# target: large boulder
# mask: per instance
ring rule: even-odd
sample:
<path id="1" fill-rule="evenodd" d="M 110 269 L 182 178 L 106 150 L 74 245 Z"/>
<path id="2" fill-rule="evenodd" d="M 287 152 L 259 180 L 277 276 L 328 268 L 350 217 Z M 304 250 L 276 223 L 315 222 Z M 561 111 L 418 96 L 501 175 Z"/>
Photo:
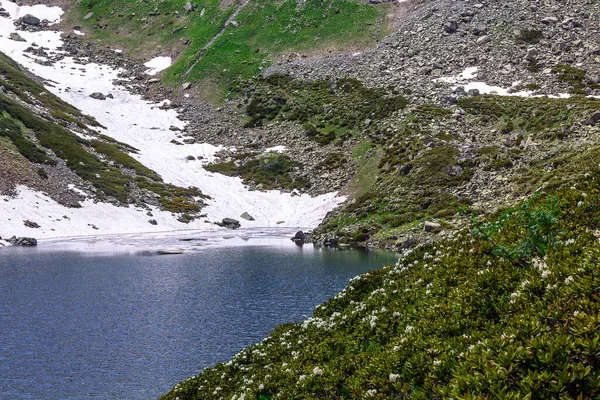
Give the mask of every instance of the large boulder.
<path id="1" fill-rule="evenodd" d="M 19 19 L 18 22 L 19 22 L 26 25 L 37 26 L 41 23 L 40 19 L 30 14 L 27 14 Z"/>
<path id="2" fill-rule="evenodd" d="M 14 41 L 22 42 L 26 42 L 26 40 L 17 33 L 15 32 L 11 33 L 10 32 L 9 39 L 10 39 Z"/>
<path id="3" fill-rule="evenodd" d="M 223 218 L 222 221 L 217 223 L 217 225 L 230 229 L 236 229 L 241 227 L 239 221 L 231 218 Z"/>
<path id="4" fill-rule="evenodd" d="M 306 235 L 303 231 L 299 231 L 290 239 L 293 241 L 297 243 L 304 243 L 306 239 Z"/>
<path id="5" fill-rule="evenodd" d="M 593 113 L 585 123 L 588 125 L 596 125 L 600 120 L 600 111 L 597 111 Z"/>
<path id="6" fill-rule="evenodd" d="M 106 100 L 106 96 L 102 93 L 98 92 L 95 92 L 89 95 L 89 97 L 90 97 L 97 100 Z"/>
<path id="7" fill-rule="evenodd" d="M 441 224 L 435 222 L 427 221 L 425 222 L 424 223 L 424 231 L 427 232 L 437 232 L 441 230 Z"/>
<path id="8" fill-rule="evenodd" d="M 452 20 L 448 21 L 444 24 L 444 31 L 449 34 L 454 33 L 458 30 L 458 24 L 456 21 Z"/>
<path id="9" fill-rule="evenodd" d="M 32 247 L 37 246 L 37 241 L 35 238 L 25 237 L 20 237 L 18 238 L 14 236 L 6 241 L 10 243 L 14 246 L 21 246 Z"/>

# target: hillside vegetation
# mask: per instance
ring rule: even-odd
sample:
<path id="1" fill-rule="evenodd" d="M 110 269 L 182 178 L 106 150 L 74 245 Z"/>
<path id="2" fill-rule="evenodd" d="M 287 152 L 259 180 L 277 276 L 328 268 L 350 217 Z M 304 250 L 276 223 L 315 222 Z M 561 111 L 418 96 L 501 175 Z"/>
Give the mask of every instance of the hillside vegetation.
<path id="1" fill-rule="evenodd" d="M 163 74 L 164 82 L 172 84 L 187 81 L 198 81 L 206 88 L 225 94 L 243 81 L 254 76 L 283 55 L 292 52 L 309 53 L 339 49 L 350 46 L 359 48 L 371 45 L 386 32 L 385 12 L 388 6 L 373 6 L 350 0 L 334 0 L 326 1 L 308 0 L 300 2 L 290 0 L 284 1 L 250 0 L 229 25 L 225 23 L 243 2 L 237 1 L 211 0 L 194 1 L 194 9 L 186 9 L 187 0 L 165 1 L 137 1 L 83 0 L 77 4 L 69 19 L 83 25 L 87 31 L 102 43 L 109 46 L 121 46 L 133 57 L 145 56 L 148 60 L 155 54 L 167 54 L 176 57 L 175 64 Z M 204 49 L 223 29 L 223 33 L 208 48 Z"/>
<path id="2" fill-rule="evenodd" d="M 461 230 L 451 238 L 421 247 L 400 259 L 397 264 L 353 279 L 343 291 L 315 310 L 313 316 L 301 323 L 282 325 L 260 343 L 245 349 L 228 362 L 217 365 L 177 385 L 164 399 L 289 399 L 400 398 L 423 399 L 441 398 L 472 399 L 476 398 L 533 399 L 592 399 L 600 395 L 600 273 L 600 201 L 599 190 L 600 176 L 596 147 L 593 153 L 577 157 L 573 165 L 560 170 L 570 175 L 571 181 L 552 190 L 539 192 L 517 206 L 500 211 L 488 219 L 474 220 L 470 228 Z"/>
<path id="3" fill-rule="evenodd" d="M 72 206 L 79 206 L 75 200 L 64 201 L 64 196 L 73 199 L 74 193 L 69 196 L 67 186 L 72 183 L 89 192 L 95 199 L 125 204 L 139 200 L 143 196 L 149 194 L 155 197 L 163 209 L 176 213 L 196 214 L 201 209 L 194 197 L 203 196 L 197 188 L 180 188 L 163 182 L 160 176 L 141 164 L 130 155 L 137 150 L 92 130 L 88 126 L 100 126 L 96 121 L 47 91 L 34 77 L 28 75 L 13 61 L 0 52 L 0 80 L 3 90 L 0 94 L 0 154 L 8 160 L 0 177 L 0 189 L 8 193 L 19 183 L 45 190 L 57 200 Z M 65 173 L 73 175 L 65 177 Z"/>

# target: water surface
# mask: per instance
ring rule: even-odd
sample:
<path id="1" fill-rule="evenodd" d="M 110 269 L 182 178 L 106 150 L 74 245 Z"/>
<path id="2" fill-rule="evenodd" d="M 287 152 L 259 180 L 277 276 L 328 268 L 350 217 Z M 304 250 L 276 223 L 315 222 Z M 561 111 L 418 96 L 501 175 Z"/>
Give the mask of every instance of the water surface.
<path id="1" fill-rule="evenodd" d="M 283 240 L 280 245 L 207 249 L 193 253 L 177 255 L 88 254 L 83 252 L 50 252 L 39 249 L 0 248 L 0 399 L 152 399 L 165 393 L 176 383 L 218 362 L 226 361 L 245 346 L 259 341 L 280 323 L 300 320 L 315 307 L 345 287 L 350 278 L 394 261 L 391 254 L 315 249 L 311 246 L 298 247 Z"/>

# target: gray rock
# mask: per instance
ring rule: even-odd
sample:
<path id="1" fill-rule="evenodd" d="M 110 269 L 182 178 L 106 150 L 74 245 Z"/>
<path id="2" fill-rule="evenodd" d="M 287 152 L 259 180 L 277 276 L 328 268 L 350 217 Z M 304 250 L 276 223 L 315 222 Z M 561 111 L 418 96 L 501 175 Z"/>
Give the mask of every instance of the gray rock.
<path id="1" fill-rule="evenodd" d="M 184 9 L 186 12 L 190 12 L 195 11 L 198 7 L 197 5 L 190 2 L 187 2 L 184 7 Z"/>
<path id="2" fill-rule="evenodd" d="M 542 19 L 541 18 L 541 22 L 547 25 L 557 23 L 559 19 L 553 16 L 549 16 L 551 17 L 546 17 Z"/>
<path id="3" fill-rule="evenodd" d="M 424 231 L 427 232 L 437 232 L 441 230 L 441 224 L 429 221 L 425 221 L 424 224 Z"/>
<path id="4" fill-rule="evenodd" d="M 98 100 L 106 100 L 106 96 L 102 93 L 99 92 L 95 92 L 91 94 L 90 93 L 89 97 Z"/>
<path id="5" fill-rule="evenodd" d="M 586 122 L 586 125 L 592 125 L 592 126 L 596 125 L 597 122 L 600 121 L 600 111 L 595 111 Z"/>
<path id="6" fill-rule="evenodd" d="M 197 141 L 193 138 L 185 138 L 184 140 L 183 138 L 183 143 L 188 144 L 193 144 Z"/>
<path id="7" fill-rule="evenodd" d="M 240 216 L 240 217 L 244 219 L 249 221 L 253 221 L 255 220 L 254 217 L 252 217 L 249 213 L 245 212 Z"/>
<path id="8" fill-rule="evenodd" d="M 396 247 L 397 247 L 401 249 L 408 249 L 414 246 L 417 242 L 415 238 L 411 236 L 403 239 L 399 239 L 396 243 Z"/>
<path id="9" fill-rule="evenodd" d="M 468 94 L 470 96 L 478 96 L 480 95 L 480 91 L 477 89 L 469 89 Z"/>
<path id="10" fill-rule="evenodd" d="M 86 20 L 92 17 L 94 14 L 93 12 L 89 12 L 84 16 L 84 20 Z"/>
<path id="11" fill-rule="evenodd" d="M 172 124 L 169 128 L 170 131 L 180 131 L 182 130 L 178 127 L 173 125 Z"/>
<path id="12" fill-rule="evenodd" d="M 29 228 L 40 228 L 40 225 L 35 222 L 30 221 L 28 220 L 24 220 L 24 225 Z"/>
<path id="13" fill-rule="evenodd" d="M 532 62 L 530 61 L 535 61 L 539 54 L 539 52 L 535 47 L 532 47 L 528 48 L 525 58 L 526 60 Z"/>
<path id="14" fill-rule="evenodd" d="M 217 225 L 231 229 L 236 229 L 240 227 L 241 226 L 238 220 L 237 220 L 230 218 L 223 218 L 221 222 L 219 223 L 217 223 Z"/>
<path id="15" fill-rule="evenodd" d="M 149 196 L 143 196 L 141 199 L 141 201 L 149 205 L 154 206 L 160 206 L 160 201 L 156 198 Z"/>
<path id="16" fill-rule="evenodd" d="M 484 36 L 480 36 L 477 40 L 476 43 L 482 45 L 480 44 L 485 44 L 491 41 L 492 40 L 490 36 L 486 35 L 482 35 Z"/>
<path id="17" fill-rule="evenodd" d="M 306 238 L 306 234 L 302 231 L 298 231 L 291 239 L 292 241 L 297 242 L 304 242 Z"/>
<path id="18" fill-rule="evenodd" d="M 6 241 L 10 243 L 14 246 L 23 246 L 30 247 L 37 246 L 37 241 L 35 238 L 25 237 L 20 237 L 18 238 L 14 236 Z"/>
<path id="19" fill-rule="evenodd" d="M 154 219 L 150 219 L 148 222 L 152 225 L 156 225 L 159 223 Z"/>
<path id="20" fill-rule="evenodd" d="M 190 161 L 196 160 L 196 158 L 194 156 L 190 155 L 189 155 L 185 158 Z"/>
<path id="21" fill-rule="evenodd" d="M 22 23 L 23 24 L 34 26 L 38 26 L 40 23 L 41 22 L 40 19 L 30 14 L 27 14 L 19 19 L 18 22 Z"/>
<path id="22" fill-rule="evenodd" d="M 192 87 L 192 83 L 188 82 L 186 82 L 182 84 L 182 88 L 183 90 L 187 90 L 191 88 Z"/>
<path id="23" fill-rule="evenodd" d="M 458 29 L 458 24 L 456 21 L 452 20 L 448 21 L 444 24 L 444 31 L 447 33 L 455 33 Z"/>
<path id="24" fill-rule="evenodd" d="M 473 34 L 477 35 L 478 36 L 485 34 L 487 30 L 487 26 L 482 24 L 478 24 L 473 27 Z"/>
<path id="25" fill-rule="evenodd" d="M 11 40 L 21 42 L 25 42 L 27 41 L 18 34 L 19 33 L 14 32 L 10 34 L 9 37 Z"/>

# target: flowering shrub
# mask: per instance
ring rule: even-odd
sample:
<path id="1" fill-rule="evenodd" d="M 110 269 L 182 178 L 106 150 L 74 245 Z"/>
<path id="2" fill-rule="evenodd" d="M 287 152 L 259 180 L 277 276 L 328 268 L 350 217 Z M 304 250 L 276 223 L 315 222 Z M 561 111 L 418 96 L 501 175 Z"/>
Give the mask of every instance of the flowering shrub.
<path id="1" fill-rule="evenodd" d="M 516 208 L 493 216 L 479 224 L 480 235 L 466 229 L 443 241 L 422 246 L 403 256 L 397 264 L 352 279 L 344 290 L 315 310 L 313 316 L 298 324 L 283 324 L 260 343 L 243 350 L 230 361 L 207 369 L 199 375 L 177 385 L 163 399 L 443 399 L 503 398 L 508 399 L 594 399 L 600 396 L 600 213 L 599 170 L 595 169 L 567 188 L 554 188 L 552 193 L 538 195 Z M 501 244 L 507 251 L 494 251 Z"/>

